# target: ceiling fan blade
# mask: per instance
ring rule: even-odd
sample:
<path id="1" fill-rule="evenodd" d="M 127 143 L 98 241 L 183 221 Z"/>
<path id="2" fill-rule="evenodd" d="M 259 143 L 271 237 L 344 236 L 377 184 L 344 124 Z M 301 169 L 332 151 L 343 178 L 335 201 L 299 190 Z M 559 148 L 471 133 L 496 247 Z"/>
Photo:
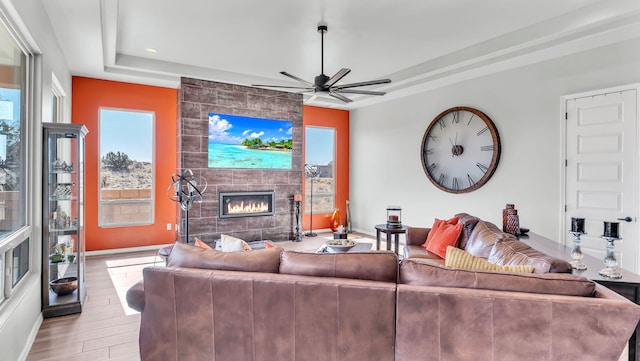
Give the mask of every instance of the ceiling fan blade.
<path id="1" fill-rule="evenodd" d="M 371 95 L 377 95 L 381 96 L 386 94 L 386 92 L 374 91 L 360 90 L 342 89 L 338 89 L 339 92 L 344 93 L 356 94 Z"/>
<path id="2" fill-rule="evenodd" d="M 304 102 L 305 104 L 309 104 L 315 100 L 315 99 L 319 96 L 315 93 L 310 96 L 312 97 L 310 97 L 305 101 Z"/>
<path id="3" fill-rule="evenodd" d="M 340 70 L 328 80 L 325 82 L 324 86 L 331 87 L 349 73 L 350 73 L 351 70 L 347 68 L 343 68 Z"/>
<path id="4" fill-rule="evenodd" d="M 309 87 L 314 87 L 314 84 L 310 82 L 295 76 L 284 71 L 281 71 L 280 74 L 281 74 L 288 77 L 298 81 L 308 86 Z"/>
<path id="5" fill-rule="evenodd" d="M 273 85 L 255 84 L 251 84 L 251 86 L 258 87 L 264 87 L 277 88 L 296 89 L 302 89 L 305 91 L 311 91 L 315 88 L 311 87 L 297 86 L 287 86 Z"/>
<path id="6" fill-rule="evenodd" d="M 329 95 L 338 99 L 346 103 L 348 103 L 352 102 L 352 100 L 338 93 L 331 91 L 330 90 Z"/>
<path id="7" fill-rule="evenodd" d="M 389 79 L 378 79 L 380 80 L 375 80 L 362 82 L 346 84 L 342 85 L 334 86 L 334 88 L 340 90 L 340 89 L 344 89 L 363 86 L 373 85 L 380 84 L 389 83 L 392 81 Z"/>

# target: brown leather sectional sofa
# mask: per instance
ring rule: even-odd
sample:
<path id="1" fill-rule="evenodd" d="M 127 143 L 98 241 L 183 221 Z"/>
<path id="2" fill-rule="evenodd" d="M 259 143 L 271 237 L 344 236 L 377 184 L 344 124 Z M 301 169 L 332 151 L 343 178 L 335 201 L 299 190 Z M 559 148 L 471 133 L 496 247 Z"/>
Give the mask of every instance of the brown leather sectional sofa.
<path id="1" fill-rule="evenodd" d="M 493 263 L 501 265 L 524 264 L 533 266 L 535 273 L 572 273 L 572 267 L 568 261 L 550 256 L 532 248 L 512 235 L 501 231 L 496 225 L 465 213 L 460 213 L 455 215 L 463 226 L 458 241 L 457 247 L 465 250 L 474 255 L 488 260 Z M 439 256 L 426 250 L 423 246 L 431 228 L 409 227 L 406 236 L 406 244 L 404 248 L 404 258 L 418 258 L 427 260 L 431 263 L 444 265 L 445 260 Z"/>
<path id="2" fill-rule="evenodd" d="M 617 360 L 640 319 L 640 307 L 607 289 L 584 278 L 563 273 L 527 274 L 447 268 L 432 259 L 405 259 L 400 262 L 393 252 L 318 254 L 283 251 L 277 248 L 238 253 L 224 253 L 176 243 L 166 266 L 143 269 L 144 283 L 132 287 L 127 294 L 129 304 L 142 312 L 139 341 L 141 359 L 145 361 L 181 360 L 214 361 L 259 360 L 386 360 Z"/>

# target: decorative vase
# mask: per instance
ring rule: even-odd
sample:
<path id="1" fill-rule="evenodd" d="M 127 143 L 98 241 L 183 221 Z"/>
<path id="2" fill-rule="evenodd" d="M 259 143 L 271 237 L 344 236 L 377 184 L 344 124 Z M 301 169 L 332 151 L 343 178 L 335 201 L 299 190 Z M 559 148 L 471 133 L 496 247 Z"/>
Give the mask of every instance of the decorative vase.
<path id="1" fill-rule="evenodd" d="M 509 209 L 507 213 L 507 219 L 506 232 L 514 235 L 518 235 L 520 233 L 519 230 L 519 217 L 517 213 L 517 210 L 513 209 Z"/>
<path id="2" fill-rule="evenodd" d="M 503 232 L 507 232 L 508 215 L 509 211 L 510 210 L 514 210 L 515 208 L 514 204 L 506 204 L 505 210 L 504 208 L 503 211 Z"/>
<path id="3" fill-rule="evenodd" d="M 352 233 L 351 215 L 350 208 L 350 202 L 348 199 L 346 202 L 346 222 L 345 220 L 346 226 L 346 232 L 348 233 Z"/>
<path id="4" fill-rule="evenodd" d="M 330 229 L 334 232 L 336 232 L 341 224 L 341 216 L 340 212 L 338 208 L 335 208 L 330 220 Z"/>

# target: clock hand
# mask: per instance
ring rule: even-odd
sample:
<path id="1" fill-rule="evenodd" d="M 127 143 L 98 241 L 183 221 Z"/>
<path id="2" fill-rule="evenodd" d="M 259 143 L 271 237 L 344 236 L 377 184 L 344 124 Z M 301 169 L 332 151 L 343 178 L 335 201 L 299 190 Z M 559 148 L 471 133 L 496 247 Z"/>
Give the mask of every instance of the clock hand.
<path id="1" fill-rule="evenodd" d="M 450 141 L 452 145 L 452 157 L 461 155 L 463 151 L 463 147 L 459 145 L 458 145 L 457 141 L 458 133 L 456 132 L 455 142 L 450 139 Z"/>

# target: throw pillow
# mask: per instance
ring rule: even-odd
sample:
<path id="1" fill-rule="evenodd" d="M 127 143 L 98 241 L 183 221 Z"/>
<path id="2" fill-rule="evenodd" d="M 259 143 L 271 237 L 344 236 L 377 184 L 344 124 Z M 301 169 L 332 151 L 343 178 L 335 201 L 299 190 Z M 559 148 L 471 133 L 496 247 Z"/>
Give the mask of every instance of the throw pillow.
<path id="1" fill-rule="evenodd" d="M 431 229 L 428 234 L 425 242 L 422 246 L 426 249 L 431 240 L 435 238 L 437 234 L 438 230 L 442 224 L 446 224 L 453 225 L 457 224 L 459 218 L 456 216 L 447 220 L 441 220 L 437 218 L 435 219 Z"/>
<path id="2" fill-rule="evenodd" d="M 194 246 L 206 249 L 212 249 L 210 246 L 198 238 L 196 237 L 194 237 Z"/>
<path id="3" fill-rule="evenodd" d="M 493 247 L 496 242 L 501 239 L 516 239 L 515 236 L 503 232 L 495 225 L 489 222 L 483 221 L 479 221 L 474 228 L 468 240 L 464 250 L 475 256 L 487 259 L 488 258 Z"/>
<path id="4" fill-rule="evenodd" d="M 458 223 L 463 224 L 463 228 L 459 242 L 457 247 L 465 250 L 467 242 L 470 237 L 472 232 L 476 225 L 479 221 L 479 218 L 470 215 L 466 213 L 460 213 L 455 215 L 459 217 Z"/>
<path id="5" fill-rule="evenodd" d="M 429 251 L 441 257 L 441 258 L 445 258 L 446 254 L 448 248 L 452 246 L 456 246 L 463 227 L 463 224 L 451 224 L 447 222 L 441 224 L 435 233 L 434 238 L 428 244 L 426 248 Z"/>
<path id="6" fill-rule="evenodd" d="M 234 252 L 251 251 L 250 246 L 243 240 L 232 236 L 221 234 L 221 252 Z"/>
<path id="7" fill-rule="evenodd" d="M 445 266 L 454 268 L 465 269 L 490 270 L 527 273 L 533 273 L 534 267 L 530 265 L 496 265 L 486 260 L 472 255 L 465 251 L 458 248 L 450 246 L 446 248 Z"/>

